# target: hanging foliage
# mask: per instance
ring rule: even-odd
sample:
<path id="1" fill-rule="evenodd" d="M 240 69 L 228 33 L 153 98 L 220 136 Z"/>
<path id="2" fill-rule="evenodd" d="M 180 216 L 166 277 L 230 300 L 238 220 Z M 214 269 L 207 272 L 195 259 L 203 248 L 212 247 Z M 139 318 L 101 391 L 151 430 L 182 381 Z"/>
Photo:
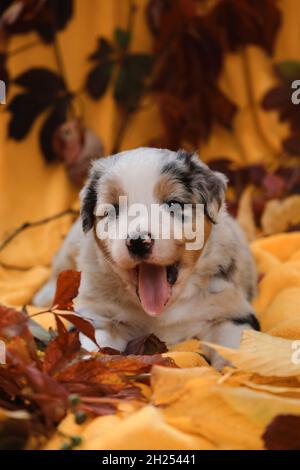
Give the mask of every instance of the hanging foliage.
<path id="1" fill-rule="evenodd" d="M 227 0 L 206 2 L 199 0 L 150 0 L 147 9 L 148 23 L 154 39 L 154 72 L 152 78 L 152 88 L 157 98 L 165 131 L 162 141 L 167 147 L 176 148 L 185 143 L 195 148 L 203 141 L 207 140 L 215 123 L 230 130 L 237 106 L 220 90 L 218 83 L 223 65 L 224 55 L 228 52 L 237 52 L 246 45 L 253 44 L 263 48 L 268 54 L 272 53 L 275 39 L 281 22 L 281 16 L 274 0 Z"/>
<path id="2" fill-rule="evenodd" d="M 90 97 L 95 100 L 101 98 L 106 92 L 111 82 L 113 87 L 113 95 L 115 100 L 118 105 L 132 112 L 136 109 L 139 101 L 145 90 L 145 79 L 150 74 L 152 59 L 150 55 L 141 53 L 132 53 L 128 50 L 132 37 L 130 31 L 116 28 L 115 33 L 114 41 L 109 41 L 103 37 L 98 38 L 98 45 L 95 51 L 88 57 L 93 65 L 87 77 L 85 87 Z"/>
<path id="3" fill-rule="evenodd" d="M 300 62 L 286 60 L 274 66 L 274 70 L 278 81 L 277 85 L 267 92 L 262 101 L 262 105 L 265 110 L 276 110 L 279 114 L 280 121 L 288 123 L 290 133 L 288 137 L 284 139 L 282 145 L 284 151 L 290 154 L 300 156 L 300 138 L 299 134 L 300 120 L 300 107 L 296 105 L 292 102 L 292 93 L 293 91 L 292 84 L 295 80 L 299 80 L 300 74 Z"/>
<path id="4" fill-rule="evenodd" d="M 0 7 L 0 29 L 4 30 L 8 35 L 29 33 L 27 32 L 36 31 L 44 42 L 48 43 L 53 41 L 56 33 L 65 28 L 67 24 L 72 18 L 74 10 L 73 0 L 2 0 Z"/>
<path id="5" fill-rule="evenodd" d="M 225 55 L 230 52 L 238 52 L 247 45 L 256 45 L 272 56 L 275 41 L 281 22 L 281 13 L 275 0 L 148 0 L 145 13 L 148 25 L 153 37 L 153 54 L 132 51 L 131 47 L 134 36 L 134 27 L 137 5 L 130 0 L 127 26 L 115 30 L 112 39 L 100 36 L 95 50 L 87 57 L 91 65 L 80 92 L 85 92 L 93 100 L 100 100 L 111 87 L 120 116 L 112 151 L 119 151 L 131 116 L 138 110 L 145 95 L 152 95 L 158 105 L 163 126 L 163 133 L 153 144 L 176 149 L 181 146 L 196 148 L 209 138 L 215 125 L 231 129 L 238 106 L 220 89 L 219 82 L 222 73 Z M 9 136 L 19 141 L 27 136 L 38 116 L 45 113 L 40 130 L 40 148 L 47 162 L 63 161 L 73 181 L 80 185 L 86 173 L 90 157 L 102 156 L 103 149 L 100 141 L 88 128 L 83 119 L 74 112 L 78 92 L 69 89 L 57 48 L 56 33 L 65 27 L 72 17 L 74 9 L 73 1 L 25 0 L 6 0 L 0 6 L 0 44 L 13 34 L 36 31 L 43 42 L 54 43 L 58 69 L 57 73 L 42 67 L 26 71 L 15 79 L 15 83 L 22 88 L 22 92 L 13 97 L 8 107 L 11 117 L 9 124 Z M 298 143 L 296 134 L 297 112 L 294 106 L 288 113 L 282 110 L 281 119 L 290 119 L 292 134 L 284 144 L 285 149 L 294 150 Z M 280 106 L 274 90 L 265 99 L 263 105 L 266 109 Z M 7 79 L 6 56 L 4 52 L 0 57 L 0 71 Z M 282 86 L 286 86 L 286 78 Z"/>

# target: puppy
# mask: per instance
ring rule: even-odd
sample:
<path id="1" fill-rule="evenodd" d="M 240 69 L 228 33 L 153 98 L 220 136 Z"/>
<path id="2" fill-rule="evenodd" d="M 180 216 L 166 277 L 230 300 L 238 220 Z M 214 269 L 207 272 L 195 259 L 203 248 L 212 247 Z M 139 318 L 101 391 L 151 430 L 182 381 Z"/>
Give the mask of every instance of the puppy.
<path id="1" fill-rule="evenodd" d="M 52 278 L 35 297 L 34 303 L 41 306 L 50 303 L 54 292 L 57 275 L 64 269 L 75 268 L 81 271 L 81 282 L 78 296 L 74 303 L 76 312 L 92 321 L 96 329 L 97 344 L 102 347 L 111 347 L 122 351 L 130 340 L 142 335 L 153 333 L 169 345 L 191 338 L 197 338 L 231 347 L 238 347 L 242 331 L 247 328 L 260 329 L 250 302 L 256 291 L 256 273 L 254 263 L 242 232 L 234 220 L 227 214 L 224 202 L 226 186 L 226 177 L 220 173 L 211 171 L 195 154 L 184 151 L 175 152 L 161 149 L 139 148 L 95 161 L 91 169 L 89 178 L 81 193 L 81 218 L 75 223 L 55 259 Z M 149 212 L 153 205 L 162 206 L 174 224 L 186 221 L 184 211 L 179 217 L 170 210 L 174 207 L 190 206 L 191 210 L 188 217 L 190 225 L 194 228 L 197 221 L 195 206 L 203 207 L 202 242 L 190 250 L 185 236 L 175 238 L 174 226 L 169 237 L 161 237 L 162 224 L 158 222 L 158 228 L 147 225 L 149 216 L 140 217 L 137 223 L 120 205 L 120 200 L 125 197 L 130 207 L 135 204 L 142 204 Z M 207 353 L 214 366 L 219 369 L 224 365 L 222 358 L 208 348 Z M 96 346 L 82 334 L 81 339 L 84 348 L 91 350 Z M 99 227 L 109 227 L 106 238 L 99 234 Z M 118 225 L 119 231 L 117 236 L 109 236 Z"/>

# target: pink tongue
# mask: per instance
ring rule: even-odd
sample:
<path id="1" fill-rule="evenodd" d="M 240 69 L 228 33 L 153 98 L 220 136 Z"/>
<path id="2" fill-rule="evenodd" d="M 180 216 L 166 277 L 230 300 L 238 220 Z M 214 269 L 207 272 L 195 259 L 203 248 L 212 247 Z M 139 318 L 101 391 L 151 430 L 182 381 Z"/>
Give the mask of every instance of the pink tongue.
<path id="1" fill-rule="evenodd" d="M 138 283 L 138 290 L 141 303 L 144 310 L 149 316 L 159 316 L 163 311 L 164 307 L 170 296 L 170 287 L 167 281 L 167 271 L 165 267 L 143 263 L 139 266 Z"/>

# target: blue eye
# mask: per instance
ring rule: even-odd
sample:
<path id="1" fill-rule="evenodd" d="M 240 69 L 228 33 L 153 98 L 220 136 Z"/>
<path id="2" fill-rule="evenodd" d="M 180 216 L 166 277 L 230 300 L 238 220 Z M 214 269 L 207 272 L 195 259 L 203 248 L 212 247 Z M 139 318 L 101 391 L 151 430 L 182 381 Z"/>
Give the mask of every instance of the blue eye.
<path id="1" fill-rule="evenodd" d="M 112 207 L 114 207 L 114 210 L 110 209 L 108 209 L 108 210 L 104 212 L 104 217 L 112 217 L 116 215 L 117 218 L 119 215 L 119 206 L 120 205 L 116 204 Z"/>
<path id="2" fill-rule="evenodd" d="M 170 200 L 165 203 L 169 208 L 174 209 L 179 206 L 180 206 L 183 211 L 184 207 L 184 203 L 176 200 Z"/>

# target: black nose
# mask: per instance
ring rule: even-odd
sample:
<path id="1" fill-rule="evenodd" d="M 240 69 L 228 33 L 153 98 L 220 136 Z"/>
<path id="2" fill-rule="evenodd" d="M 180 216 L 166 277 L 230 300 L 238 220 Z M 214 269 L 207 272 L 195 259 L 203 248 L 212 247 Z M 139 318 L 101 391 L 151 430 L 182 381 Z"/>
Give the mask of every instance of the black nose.
<path id="1" fill-rule="evenodd" d="M 128 236 L 126 243 L 128 249 L 131 254 L 142 257 L 148 254 L 151 250 L 154 243 L 154 240 L 152 239 L 150 234 L 146 234 L 145 236 L 144 234 L 137 237 L 132 237 Z"/>

